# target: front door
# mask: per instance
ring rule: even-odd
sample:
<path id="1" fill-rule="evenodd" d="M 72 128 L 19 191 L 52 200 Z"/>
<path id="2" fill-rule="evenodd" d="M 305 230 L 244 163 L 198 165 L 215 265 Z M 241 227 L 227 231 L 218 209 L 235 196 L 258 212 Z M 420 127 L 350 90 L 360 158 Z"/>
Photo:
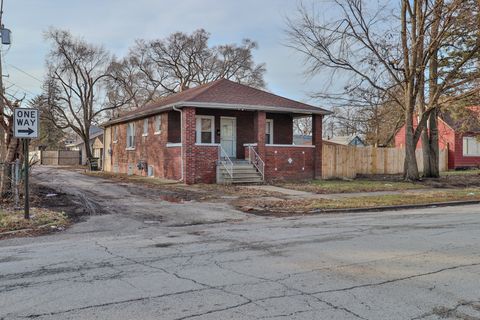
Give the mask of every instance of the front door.
<path id="1" fill-rule="evenodd" d="M 221 129 L 220 134 L 220 141 L 222 147 L 230 158 L 236 158 L 236 118 L 232 117 L 221 117 L 220 125 Z"/>

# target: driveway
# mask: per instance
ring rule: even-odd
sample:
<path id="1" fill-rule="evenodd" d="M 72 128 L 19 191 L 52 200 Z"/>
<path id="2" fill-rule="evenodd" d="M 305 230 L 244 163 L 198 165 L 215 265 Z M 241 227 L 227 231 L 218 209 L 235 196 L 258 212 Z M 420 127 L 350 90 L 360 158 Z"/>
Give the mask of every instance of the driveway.
<path id="1" fill-rule="evenodd" d="M 176 204 L 160 200 L 153 193 L 148 196 L 127 184 L 117 185 L 105 180 L 63 170 L 51 172 L 49 167 L 36 172 L 36 181 L 65 192 L 82 194 L 93 210 L 104 214 L 91 216 L 64 232 L 42 237 L 4 240 L 0 242 L 0 319 L 347 319 L 480 319 L 480 206 L 472 206 L 377 213 L 322 215 L 287 218 L 269 218 L 243 214 L 221 204 L 189 202 Z"/>

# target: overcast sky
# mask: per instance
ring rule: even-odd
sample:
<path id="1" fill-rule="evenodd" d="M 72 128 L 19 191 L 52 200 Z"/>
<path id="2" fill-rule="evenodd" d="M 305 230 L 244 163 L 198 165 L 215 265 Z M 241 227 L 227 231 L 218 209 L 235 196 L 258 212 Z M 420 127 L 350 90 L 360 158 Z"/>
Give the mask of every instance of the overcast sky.
<path id="1" fill-rule="evenodd" d="M 44 73 L 45 55 L 48 50 L 48 45 L 43 38 L 43 32 L 51 26 L 70 30 L 75 35 L 95 44 L 101 44 L 117 56 L 122 57 L 135 40 L 141 38 L 147 39 L 164 38 L 175 31 L 191 32 L 199 28 L 203 28 L 211 33 L 210 45 L 226 43 L 239 43 L 244 38 L 249 38 L 258 42 L 259 48 L 254 52 L 256 63 L 266 62 L 267 71 L 265 78 L 270 91 L 287 97 L 320 105 L 321 102 L 309 101 L 309 93 L 322 85 L 322 78 L 306 79 L 303 73 L 303 59 L 291 49 L 284 46 L 285 40 L 285 17 L 295 15 L 298 2 L 294 0 L 155 0 L 74 0 L 4 0 L 3 24 L 12 31 L 12 45 L 2 47 L 3 69 L 5 85 L 13 93 L 26 92 L 28 99 L 39 92 Z M 28 75 L 19 70 L 24 70 Z"/>

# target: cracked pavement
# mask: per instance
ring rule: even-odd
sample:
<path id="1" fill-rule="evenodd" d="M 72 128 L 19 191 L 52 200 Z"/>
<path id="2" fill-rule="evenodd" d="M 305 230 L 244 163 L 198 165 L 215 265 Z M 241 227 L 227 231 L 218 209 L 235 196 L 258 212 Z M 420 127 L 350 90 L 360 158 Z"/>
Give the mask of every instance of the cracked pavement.
<path id="1" fill-rule="evenodd" d="M 47 169 L 36 176 L 37 183 L 44 183 L 68 193 L 82 193 L 91 208 L 103 208 L 104 215 L 93 215 L 64 232 L 35 238 L 19 238 L 0 241 L 0 319 L 356 319 L 480 319 L 480 205 L 377 213 L 321 215 L 286 218 L 259 217 L 238 212 L 221 203 L 169 203 L 150 196 L 142 198 L 142 192 L 131 192 L 132 186 L 112 184 L 100 179 L 60 170 L 52 176 Z"/>

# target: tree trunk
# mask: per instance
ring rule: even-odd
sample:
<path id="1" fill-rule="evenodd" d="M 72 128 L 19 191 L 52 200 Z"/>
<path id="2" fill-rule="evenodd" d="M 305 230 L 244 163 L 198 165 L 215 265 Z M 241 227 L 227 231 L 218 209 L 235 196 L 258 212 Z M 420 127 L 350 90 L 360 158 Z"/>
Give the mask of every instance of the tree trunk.
<path id="1" fill-rule="evenodd" d="M 406 119 L 405 130 L 406 128 L 405 136 L 406 140 L 405 141 L 405 153 L 404 172 L 404 176 L 405 180 L 413 181 L 419 179 L 419 174 L 418 167 L 415 154 L 416 149 L 416 145 L 414 141 L 413 113 L 406 108 Z"/>
<path id="2" fill-rule="evenodd" d="M 8 148 L 4 160 L 2 171 L 2 176 L 0 182 L 0 190 L 2 197 L 8 194 L 11 190 L 11 169 L 10 167 L 12 162 L 14 161 L 15 157 L 18 152 L 19 144 L 19 140 L 15 138 L 11 138 L 9 142 Z"/>
<path id="3" fill-rule="evenodd" d="M 438 107 L 436 106 L 435 95 L 438 89 L 438 46 L 433 46 L 432 53 L 431 51 L 432 56 L 430 60 L 429 67 L 429 108 L 432 108 L 428 121 L 428 134 L 427 132 L 428 139 L 426 144 L 428 149 L 424 151 L 424 166 L 425 164 L 424 177 L 437 178 L 440 176 L 439 163 L 439 151 L 438 128 Z M 432 26 L 432 39 L 437 37 L 441 19 L 441 8 L 443 5 L 443 0 L 435 0 L 434 20 Z"/>
<path id="4" fill-rule="evenodd" d="M 85 137 L 82 137 L 83 141 L 85 145 L 85 153 L 87 160 L 93 157 L 92 152 L 90 145 L 90 139 L 89 135 L 88 137 L 83 136 Z"/>
<path id="5" fill-rule="evenodd" d="M 435 108 L 430 114 L 428 119 L 429 123 L 429 138 L 428 142 L 429 150 L 428 148 L 429 154 L 429 161 L 428 165 L 429 171 L 425 171 L 424 174 L 425 177 L 436 178 L 440 177 L 439 158 L 439 147 L 438 132 L 437 109 Z"/>

